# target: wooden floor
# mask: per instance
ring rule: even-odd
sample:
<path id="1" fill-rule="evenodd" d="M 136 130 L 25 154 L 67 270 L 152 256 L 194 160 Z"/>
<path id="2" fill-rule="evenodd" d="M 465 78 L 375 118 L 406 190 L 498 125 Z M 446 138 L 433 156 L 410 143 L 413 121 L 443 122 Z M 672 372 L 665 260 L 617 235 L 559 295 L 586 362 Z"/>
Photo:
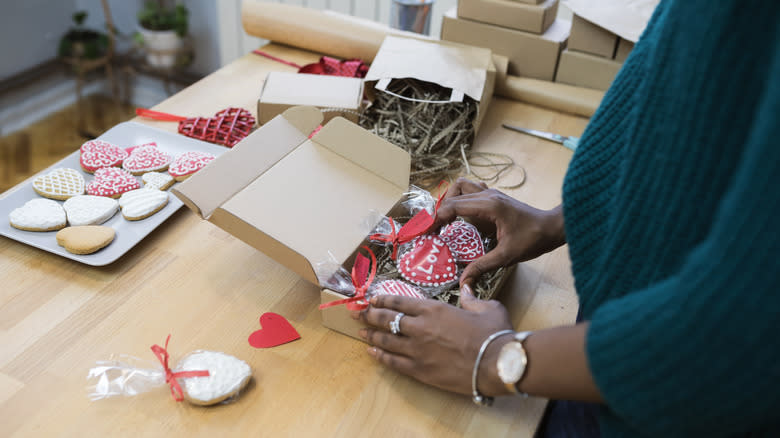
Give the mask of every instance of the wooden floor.
<path id="1" fill-rule="evenodd" d="M 121 104 L 118 109 L 111 98 L 99 95 L 90 95 L 82 101 L 84 129 L 81 133 L 77 127 L 79 114 L 76 103 L 48 116 L 24 129 L 0 138 L 0 192 L 4 191 L 66 156 L 76 150 L 87 140 L 104 132 L 116 124 L 134 118 L 134 106 Z"/>

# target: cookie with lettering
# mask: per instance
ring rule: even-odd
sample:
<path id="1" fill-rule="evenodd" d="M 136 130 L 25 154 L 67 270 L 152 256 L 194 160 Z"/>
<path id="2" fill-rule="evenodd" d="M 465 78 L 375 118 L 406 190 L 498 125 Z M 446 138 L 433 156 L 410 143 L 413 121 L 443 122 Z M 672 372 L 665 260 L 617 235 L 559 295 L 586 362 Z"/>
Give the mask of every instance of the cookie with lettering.
<path id="1" fill-rule="evenodd" d="M 57 168 L 46 174 L 36 177 L 33 181 L 32 186 L 35 192 L 41 196 L 52 199 L 59 200 L 65 200 L 71 197 L 83 194 L 85 190 L 85 180 L 79 171 L 69 168 Z"/>
<path id="2" fill-rule="evenodd" d="M 114 240 L 116 233 L 114 229 L 108 226 L 96 225 L 86 225 L 84 226 L 73 226 L 65 228 L 57 232 L 56 237 L 57 243 L 71 253 L 81 255 L 92 254 L 107 246 Z"/>
<path id="3" fill-rule="evenodd" d="M 177 181 L 183 181 L 193 174 L 199 171 L 216 158 L 214 155 L 208 153 L 195 151 L 189 151 L 177 157 L 171 164 L 168 171 Z"/>
<path id="4" fill-rule="evenodd" d="M 210 376 L 196 377 L 191 377 L 180 379 L 184 397 L 188 402 L 198 405 L 207 406 L 219 403 L 237 395 L 250 381 L 252 374 L 251 367 L 245 362 L 233 356 L 224 353 L 211 351 L 195 351 L 186 356 L 178 362 L 175 372 L 207 370 Z"/>
<path id="5" fill-rule="evenodd" d="M 145 188 L 151 188 L 164 191 L 171 187 L 175 182 L 174 178 L 170 175 L 166 173 L 154 172 L 149 172 L 142 175 L 142 180 Z"/>
<path id="6" fill-rule="evenodd" d="M 158 212 L 168 203 L 169 197 L 168 192 L 158 190 L 149 188 L 141 188 L 123 194 L 119 199 L 119 204 L 125 219 L 133 221 L 144 219 Z"/>
<path id="7" fill-rule="evenodd" d="M 81 195 L 70 198 L 64 202 L 63 207 L 66 213 L 68 224 L 72 227 L 76 226 L 95 225 L 102 224 L 112 217 L 118 211 L 119 207 L 118 203 L 115 199 L 107 197 L 90 195 Z"/>
<path id="8" fill-rule="evenodd" d="M 93 173 L 98 169 L 106 167 L 119 167 L 128 156 L 128 152 L 124 149 L 108 142 L 100 140 L 91 140 L 84 143 L 80 148 L 80 164 L 82 169 L 86 172 Z"/>
<path id="9" fill-rule="evenodd" d="M 94 174 L 95 178 L 87 184 L 86 190 L 89 195 L 102 196 L 114 198 L 119 198 L 123 193 L 140 188 L 140 184 L 136 178 L 128 172 L 120 168 L 114 167 L 97 169 Z"/>
<path id="10" fill-rule="evenodd" d="M 447 244 L 437 236 L 423 235 L 414 239 L 412 248 L 398 258 L 397 265 L 398 271 L 404 279 L 419 286 L 430 287 L 448 286 L 458 280 L 456 263 L 455 258 Z"/>
<path id="11" fill-rule="evenodd" d="M 66 213 L 59 203 L 49 199 L 36 198 L 27 202 L 22 206 L 13 210 L 9 214 L 9 220 L 12 227 L 22 230 L 42 232 L 58 230 L 66 227 Z"/>
<path id="12" fill-rule="evenodd" d="M 160 150 L 155 146 L 148 145 L 138 147 L 132 150 L 132 153 L 123 161 L 122 168 L 134 175 L 142 175 L 143 173 L 155 171 L 163 171 L 167 169 L 172 161 L 172 157 L 168 154 Z"/>

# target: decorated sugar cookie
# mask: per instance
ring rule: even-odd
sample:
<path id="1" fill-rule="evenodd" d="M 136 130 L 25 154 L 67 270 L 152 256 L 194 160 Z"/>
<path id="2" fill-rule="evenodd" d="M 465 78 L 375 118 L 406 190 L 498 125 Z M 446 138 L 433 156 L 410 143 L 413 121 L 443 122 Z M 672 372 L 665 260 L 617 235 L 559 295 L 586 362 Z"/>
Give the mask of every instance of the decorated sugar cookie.
<path id="1" fill-rule="evenodd" d="M 168 172 L 178 181 L 182 181 L 206 166 L 209 163 L 216 158 L 214 155 L 207 153 L 194 151 L 190 151 L 178 156 L 169 167 Z"/>
<path id="2" fill-rule="evenodd" d="M 84 255 L 96 252 L 110 244 L 114 239 L 115 235 L 115 231 L 112 227 L 97 225 L 88 225 L 84 226 L 73 226 L 65 228 L 57 232 L 56 237 L 57 243 L 68 251 L 74 254 Z"/>
<path id="3" fill-rule="evenodd" d="M 168 204 L 169 196 L 168 192 L 158 190 L 149 188 L 142 188 L 124 193 L 119 199 L 119 204 L 122 210 L 122 214 L 126 219 L 131 221 L 144 219 L 156 213 Z"/>
<path id="4" fill-rule="evenodd" d="M 87 225 L 98 225 L 103 223 L 112 217 L 117 212 L 119 207 L 118 203 L 115 199 L 107 197 L 90 195 L 81 195 L 70 198 L 64 202 L 63 207 L 66 213 L 68 222 L 71 227 Z"/>
<path id="5" fill-rule="evenodd" d="M 118 198 L 121 194 L 135 189 L 140 188 L 140 184 L 136 178 L 128 172 L 122 169 L 113 167 L 99 169 L 95 171 L 95 179 L 87 184 L 86 190 L 89 195 L 102 196 L 114 198 Z"/>
<path id="6" fill-rule="evenodd" d="M 148 143 L 132 146 L 125 148 L 125 150 L 129 156 L 136 148 L 148 146 L 157 147 L 157 143 L 155 142 L 150 142 Z"/>
<path id="7" fill-rule="evenodd" d="M 164 191 L 171 187 L 175 181 L 173 177 L 167 173 L 153 172 L 147 172 L 142 175 L 142 180 L 144 184 L 144 188 L 150 188 Z"/>
<path id="8" fill-rule="evenodd" d="M 22 206 L 11 211 L 9 215 L 10 224 L 15 228 L 28 231 L 52 231 L 62 229 L 66 224 L 66 215 L 64 210 L 60 204 L 52 200 L 36 198 L 27 202 Z"/>
<path id="9" fill-rule="evenodd" d="M 32 185 L 35 192 L 44 197 L 59 200 L 64 200 L 74 196 L 83 194 L 85 189 L 85 182 L 81 173 L 74 169 L 68 168 L 57 168 L 47 174 L 36 177 L 33 181 Z"/>
<path id="10" fill-rule="evenodd" d="M 457 267 L 455 259 L 447 244 L 437 236 L 423 235 L 414 240 L 413 247 L 399 258 L 397 263 L 398 271 L 404 279 L 420 286 L 429 287 L 445 286 L 457 281 Z"/>
<path id="11" fill-rule="evenodd" d="M 405 282 L 398 280 L 386 280 L 377 284 L 373 290 L 373 295 L 390 295 L 403 296 L 421 299 L 427 299 L 420 289 Z"/>
<path id="12" fill-rule="evenodd" d="M 83 170 L 89 173 L 94 173 L 97 169 L 105 167 L 114 167 L 121 166 L 124 160 L 128 157 L 128 153 L 124 149 L 105 141 L 99 140 L 91 140 L 84 143 L 80 149 L 80 164 Z"/>
<path id="13" fill-rule="evenodd" d="M 143 173 L 155 171 L 163 171 L 167 169 L 172 160 L 171 156 L 161 151 L 155 146 L 148 145 L 138 147 L 133 149 L 131 154 L 125 159 L 122 165 L 123 168 L 134 175 L 142 175 Z"/>
<path id="14" fill-rule="evenodd" d="M 193 377 L 182 380 L 184 397 L 189 402 L 198 405 L 212 405 L 223 401 L 235 395 L 246 386 L 251 377 L 251 368 L 246 362 L 224 353 L 211 351 L 198 351 L 189 354 L 179 361 L 176 371 L 183 371 L 208 370 L 210 376 L 204 377 Z"/>
<path id="15" fill-rule="evenodd" d="M 443 228 L 440 233 L 440 237 L 449 247 L 459 262 L 467 263 L 475 260 L 485 254 L 485 248 L 479 233 L 475 226 L 462 220 L 456 220 Z"/>

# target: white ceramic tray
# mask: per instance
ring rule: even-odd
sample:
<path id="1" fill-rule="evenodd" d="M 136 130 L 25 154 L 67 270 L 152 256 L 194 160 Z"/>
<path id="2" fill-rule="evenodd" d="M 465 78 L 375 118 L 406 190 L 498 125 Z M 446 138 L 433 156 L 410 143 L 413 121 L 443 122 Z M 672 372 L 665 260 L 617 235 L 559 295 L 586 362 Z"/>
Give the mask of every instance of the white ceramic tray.
<path id="1" fill-rule="evenodd" d="M 117 235 L 113 242 L 95 253 L 87 255 L 77 255 L 68 252 L 56 242 L 56 231 L 48 232 L 34 232 L 19 230 L 10 226 L 8 215 L 12 210 L 21 206 L 29 200 L 40 196 L 32 189 L 32 177 L 25 182 L 11 189 L 0 197 L 0 234 L 28 245 L 93 266 L 102 266 L 112 263 L 123 255 L 159 226 L 184 204 L 168 190 L 170 196 L 168 204 L 161 210 L 148 218 L 138 221 L 127 221 L 119 212 L 102 225 L 113 227 Z M 217 156 L 228 150 L 228 148 L 194 139 L 183 135 L 161 130 L 134 122 L 124 122 L 113 127 L 98 138 L 123 147 L 127 147 L 156 141 L 159 149 L 175 157 L 187 151 L 196 151 L 207 152 Z M 64 167 L 80 170 L 87 183 L 95 177 L 81 170 L 78 149 L 71 154 L 38 174 L 46 174 L 55 168 Z"/>

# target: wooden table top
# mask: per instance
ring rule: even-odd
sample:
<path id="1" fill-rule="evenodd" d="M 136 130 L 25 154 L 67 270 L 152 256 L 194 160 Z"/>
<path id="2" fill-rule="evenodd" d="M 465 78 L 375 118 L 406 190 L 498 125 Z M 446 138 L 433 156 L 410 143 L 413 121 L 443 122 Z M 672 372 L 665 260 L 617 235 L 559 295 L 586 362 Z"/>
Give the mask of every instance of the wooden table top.
<path id="1" fill-rule="evenodd" d="M 0 435 L 5 436 L 207 436 L 532 436 L 546 404 L 542 399 L 500 398 L 492 408 L 478 408 L 469 397 L 442 392 L 377 365 L 365 352 L 366 345 L 320 325 L 319 289 L 253 248 L 183 208 L 128 253 L 109 266 L 94 268 L 0 237 Z M 170 332 L 172 361 L 196 349 L 221 351 L 249 362 L 255 379 L 234 403 L 208 408 L 173 402 L 167 386 L 135 397 L 88 401 L 85 376 L 96 361 L 109 359 L 113 354 L 127 354 L 155 362 L 150 346 L 163 343 Z M 491 105 L 476 142 L 476 150 L 507 154 L 524 167 L 528 175 L 524 186 L 506 192 L 537 207 L 550 208 L 560 203 L 561 184 L 572 153 L 559 145 L 500 128 L 503 121 L 567 135 L 580 135 L 588 120 L 496 97 Z M 573 322 L 577 306 L 566 247 L 519 266 L 501 295 L 518 329 L 535 329 Z M 155 109 L 182 115 L 208 115 L 231 105 L 254 111 L 264 78 L 269 71 L 295 71 L 290 67 L 250 53 L 159 104 Z M 303 336 L 297 341 L 267 350 L 251 348 L 246 338 L 259 327 L 258 317 L 267 311 L 284 315 Z M 317 61 L 318 55 L 271 43 L 263 50 L 300 64 Z M 174 132 L 177 124 L 138 120 Z M 512 184 L 511 176 L 498 185 Z"/>

